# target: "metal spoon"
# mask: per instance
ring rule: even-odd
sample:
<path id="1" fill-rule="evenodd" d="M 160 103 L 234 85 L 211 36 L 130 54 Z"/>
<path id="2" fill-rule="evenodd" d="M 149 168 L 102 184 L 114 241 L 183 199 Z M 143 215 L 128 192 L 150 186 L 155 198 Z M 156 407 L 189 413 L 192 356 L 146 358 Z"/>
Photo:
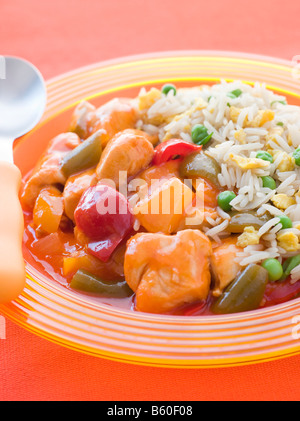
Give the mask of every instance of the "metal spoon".
<path id="1" fill-rule="evenodd" d="M 21 173 L 13 161 L 13 143 L 15 139 L 28 132 L 38 123 L 44 112 L 46 101 L 46 88 L 43 78 L 40 73 L 31 63 L 16 57 L 0 57 L 0 302 L 4 303 L 15 299 L 23 290 L 26 278 L 24 261 L 22 253 L 22 239 L 24 226 L 23 215 L 18 196 L 21 180 Z"/>

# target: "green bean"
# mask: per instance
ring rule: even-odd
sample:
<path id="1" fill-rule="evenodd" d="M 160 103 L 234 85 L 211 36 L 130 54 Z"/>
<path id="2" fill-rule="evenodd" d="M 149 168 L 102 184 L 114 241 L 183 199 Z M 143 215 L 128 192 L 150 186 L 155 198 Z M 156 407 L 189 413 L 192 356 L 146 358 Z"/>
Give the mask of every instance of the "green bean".
<path id="1" fill-rule="evenodd" d="M 73 277 L 70 284 L 70 288 L 77 290 L 97 294 L 108 297 L 114 297 L 119 298 L 132 296 L 133 292 L 129 287 L 126 281 L 111 282 L 107 282 L 92 274 L 84 270 L 78 270 Z"/>
<path id="2" fill-rule="evenodd" d="M 290 274 L 293 269 L 300 264 L 300 254 L 298 254 L 287 259 L 283 264 L 283 274 L 280 280 L 282 281 L 286 279 Z"/>
<path id="3" fill-rule="evenodd" d="M 261 266 L 256 264 L 250 264 L 226 289 L 222 294 L 215 302 L 212 306 L 212 312 L 219 314 L 225 314 L 234 313 L 253 310 L 258 308 L 262 300 L 268 280 L 268 271 Z"/>
<path id="4" fill-rule="evenodd" d="M 65 155 L 61 163 L 61 169 L 66 178 L 75 173 L 85 170 L 94 166 L 99 162 L 101 155 L 102 151 L 101 138 L 102 130 L 98 130 L 74 149 Z"/>
<path id="5" fill-rule="evenodd" d="M 250 210 L 250 211 L 240 213 L 235 211 L 229 212 L 231 218 L 227 227 L 226 231 L 233 233 L 242 233 L 247 226 L 252 226 L 256 229 L 258 229 L 266 223 L 270 218 L 269 214 L 265 214 L 261 216 L 257 216 L 256 212 Z"/>

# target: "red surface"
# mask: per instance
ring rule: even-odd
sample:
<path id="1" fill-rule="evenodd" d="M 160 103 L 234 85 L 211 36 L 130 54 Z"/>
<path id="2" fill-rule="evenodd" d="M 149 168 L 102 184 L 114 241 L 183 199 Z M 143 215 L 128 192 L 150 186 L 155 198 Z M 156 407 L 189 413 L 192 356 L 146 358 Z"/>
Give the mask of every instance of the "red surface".
<path id="1" fill-rule="evenodd" d="M 196 0 L 179 1 L 175 0 L 74 0 L 70 1 L 46 0 L 0 0 L 0 54 L 21 56 L 33 62 L 41 71 L 46 79 L 80 66 L 121 56 L 165 50 L 206 49 L 240 51 L 275 56 L 291 60 L 294 55 L 300 54 L 299 35 L 300 4 L 298 0 L 282 2 L 271 0 L 253 0 L 249 2 L 238 0 L 200 2 Z M 231 368 L 196 370 L 184 370 L 153 368 L 116 363 L 84 355 L 64 348 L 37 337 L 6 320 L 6 338 L 0 337 L 0 400 L 187 400 L 300 400 L 300 356 L 256 365 Z"/>

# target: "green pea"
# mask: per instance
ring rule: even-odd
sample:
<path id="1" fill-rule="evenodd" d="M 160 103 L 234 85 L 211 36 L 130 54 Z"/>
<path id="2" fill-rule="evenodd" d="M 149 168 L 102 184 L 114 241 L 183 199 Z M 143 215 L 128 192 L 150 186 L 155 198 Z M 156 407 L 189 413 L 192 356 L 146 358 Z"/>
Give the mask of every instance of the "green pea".
<path id="1" fill-rule="evenodd" d="M 256 158 L 263 159 L 261 160 L 270 161 L 268 162 L 273 163 L 273 158 L 271 154 L 265 151 L 261 151 L 256 154 Z"/>
<path id="2" fill-rule="evenodd" d="M 238 97 L 242 94 L 242 91 L 239 89 L 237 89 L 232 91 L 228 93 L 227 92 L 227 96 L 234 99 Z"/>
<path id="3" fill-rule="evenodd" d="M 191 134 L 192 140 L 195 144 L 202 145 L 206 145 L 212 137 L 213 133 L 208 134 L 208 131 L 206 127 L 200 124 L 195 124 L 197 125 L 194 125 L 191 131 Z"/>
<path id="4" fill-rule="evenodd" d="M 161 90 L 163 94 L 167 95 L 172 89 L 174 95 L 175 96 L 177 92 L 176 87 L 172 84 L 165 84 L 162 88 Z"/>
<path id="5" fill-rule="evenodd" d="M 292 228 L 293 224 L 291 219 L 287 216 L 285 215 L 281 215 L 279 216 L 280 222 L 278 222 L 282 225 L 282 229 L 285 229 Z"/>
<path id="6" fill-rule="evenodd" d="M 300 147 L 299 147 L 294 151 L 293 156 L 295 160 L 296 165 L 299 166 L 300 166 Z"/>
<path id="7" fill-rule="evenodd" d="M 277 126 L 284 126 L 284 123 L 282 122 L 277 122 Z"/>
<path id="8" fill-rule="evenodd" d="M 236 194 L 232 191 L 222 191 L 218 196 L 217 201 L 220 208 L 226 212 L 227 212 L 231 211 L 232 207 L 230 204 L 230 203 L 236 196 Z"/>
<path id="9" fill-rule="evenodd" d="M 275 180 L 270 176 L 265 176 L 261 177 L 263 185 L 264 188 L 268 188 L 272 190 L 275 190 L 277 186 Z"/>
<path id="10" fill-rule="evenodd" d="M 262 267 L 266 269 L 268 271 L 268 275 L 270 282 L 274 282 L 280 279 L 282 279 L 281 278 L 283 274 L 283 268 L 281 264 L 277 259 L 273 258 L 268 258 L 262 262 Z"/>

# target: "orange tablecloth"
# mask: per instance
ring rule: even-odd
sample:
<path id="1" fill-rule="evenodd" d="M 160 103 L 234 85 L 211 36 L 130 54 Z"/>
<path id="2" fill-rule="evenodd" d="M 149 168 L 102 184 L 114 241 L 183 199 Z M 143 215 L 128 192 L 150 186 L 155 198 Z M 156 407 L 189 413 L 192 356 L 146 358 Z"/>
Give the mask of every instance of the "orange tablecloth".
<path id="1" fill-rule="evenodd" d="M 56 0 L 0 0 L 0 54 L 21 56 L 33 62 L 41 71 L 46 79 L 80 66 L 125 55 L 167 50 L 200 49 L 241 51 L 275 56 L 291 60 L 294 55 L 300 54 L 300 28 L 299 24 L 300 4 L 298 0 L 288 0 L 283 3 L 276 0 L 253 1 L 235 0 L 202 2 L 194 0 L 85 0 L 60 1 Z M 64 348 L 35 336 L 6 320 L 6 339 L 0 339 L 0 400 L 203 400 L 298 400 L 300 396 L 300 356 L 256 365 L 230 368 L 191 370 L 153 368 L 112 362 L 81 354 Z"/>

